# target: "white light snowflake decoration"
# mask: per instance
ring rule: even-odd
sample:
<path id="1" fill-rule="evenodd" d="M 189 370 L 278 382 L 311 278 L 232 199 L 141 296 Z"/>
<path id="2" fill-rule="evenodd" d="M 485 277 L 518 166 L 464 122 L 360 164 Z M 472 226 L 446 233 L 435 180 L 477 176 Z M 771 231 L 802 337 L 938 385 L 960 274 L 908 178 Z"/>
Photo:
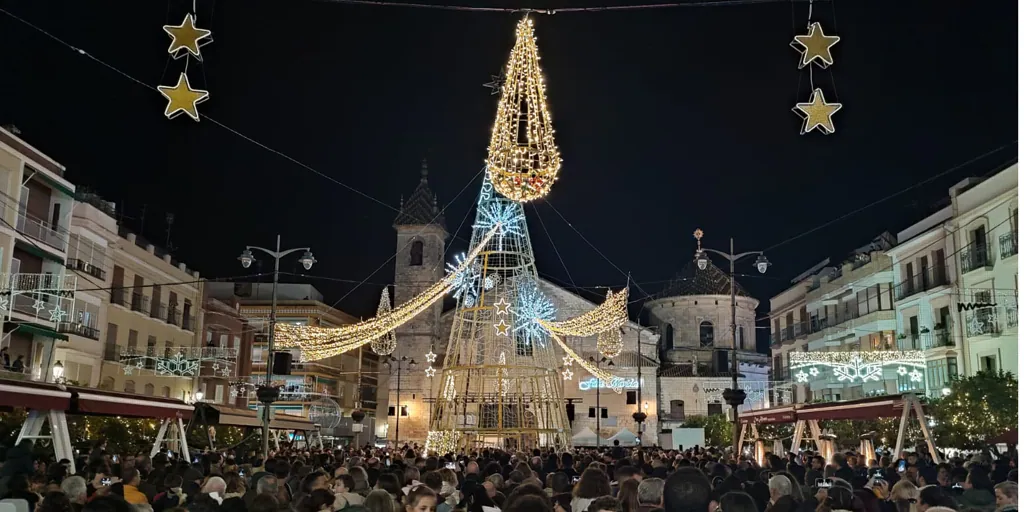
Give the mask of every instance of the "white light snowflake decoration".
<path id="1" fill-rule="evenodd" d="M 179 353 L 170 358 L 158 358 L 156 362 L 156 369 L 157 373 L 162 375 L 183 376 L 195 376 L 199 366 L 199 361 L 185 358 L 181 353 Z"/>
<path id="2" fill-rule="evenodd" d="M 798 383 L 807 383 L 808 381 L 808 377 L 809 377 L 807 373 L 801 370 L 795 374 L 795 377 Z"/>
<path id="3" fill-rule="evenodd" d="M 547 298 L 532 279 L 521 279 L 517 286 L 515 325 L 513 330 L 525 343 L 542 342 L 546 339 L 547 332 L 537 320 L 551 321 L 555 319 L 556 310 L 553 302 Z"/>
<path id="4" fill-rule="evenodd" d="M 897 374 L 901 376 L 903 376 L 907 375 L 908 371 L 906 367 L 902 366 L 899 366 L 897 370 Z"/>
<path id="5" fill-rule="evenodd" d="M 861 380 L 862 382 L 877 381 L 881 380 L 882 374 L 882 370 L 881 365 L 875 364 L 867 364 L 858 356 L 851 358 L 850 364 L 838 366 L 834 368 L 834 374 L 840 382 L 848 381 L 852 383 Z"/>
<path id="6" fill-rule="evenodd" d="M 811 367 L 808 371 L 809 375 L 813 377 L 817 377 L 820 373 L 820 372 L 817 367 Z"/>
<path id="7" fill-rule="evenodd" d="M 476 304 L 480 291 L 481 284 L 480 280 L 482 272 L 480 262 L 474 262 L 461 271 L 457 270 L 465 263 L 466 254 L 458 254 L 455 259 L 455 263 L 446 263 L 446 274 L 450 276 L 454 275 L 452 290 L 452 297 L 458 300 L 461 300 L 464 306 L 472 306 Z M 495 281 L 493 277 L 487 276 L 482 283 L 484 290 L 489 290 L 493 289 L 495 285 Z"/>
<path id="8" fill-rule="evenodd" d="M 524 236 L 522 208 L 519 204 L 504 200 L 498 200 L 485 204 L 478 205 L 479 220 L 472 227 L 489 230 L 500 223 L 500 227 L 495 234 L 497 241 L 497 251 L 503 251 L 505 237 L 520 237 Z"/>

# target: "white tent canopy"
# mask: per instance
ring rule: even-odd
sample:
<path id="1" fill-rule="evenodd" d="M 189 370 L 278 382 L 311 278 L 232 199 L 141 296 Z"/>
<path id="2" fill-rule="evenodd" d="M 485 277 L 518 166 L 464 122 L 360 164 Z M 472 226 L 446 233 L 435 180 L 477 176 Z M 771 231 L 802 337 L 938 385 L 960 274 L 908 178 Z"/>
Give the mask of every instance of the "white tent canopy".
<path id="1" fill-rule="evenodd" d="M 636 434 L 625 428 L 622 428 L 619 432 L 607 439 L 607 443 L 611 445 L 617 440 L 620 446 L 636 446 Z"/>
<path id="2" fill-rule="evenodd" d="M 584 427 L 580 432 L 572 436 L 571 441 L 574 446 L 597 446 L 597 435 L 593 430 L 588 427 Z"/>

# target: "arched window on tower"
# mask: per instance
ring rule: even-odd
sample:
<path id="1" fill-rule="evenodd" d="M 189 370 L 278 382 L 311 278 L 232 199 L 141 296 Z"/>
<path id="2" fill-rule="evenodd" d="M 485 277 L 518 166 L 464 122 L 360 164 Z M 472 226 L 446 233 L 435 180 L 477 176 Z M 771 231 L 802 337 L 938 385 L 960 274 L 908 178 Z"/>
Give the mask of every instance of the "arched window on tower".
<path id="1" fill-rule="evenodd" d="M 738 330 L 737 335 L 737 344 L 740 349 L 746 349 L 745 342 L 744 329 L 742 325 L 736 327 Z"/>
<path id="2" fill-rule="evenodd" d="M 666 349 L 670 349 L 674 348 L 673 330 L 673 326 L 670 324 L 666 324 L 664 328 L 664 346 Z"/>
<path id="3" fill-rule="evenodd" d="M 410 251 L 410 266 L 422 266 L 423 262 L 423 241 L 417 240 L 412 243 Z"/>
<path id="4" fill-rule="evenodd" d="M 699 328 L 699 343 L 701 348 L 706 348 L 713 347 L 715 338 L 714 329 L 712 322 L 705 320 L 700 323 Z"/>

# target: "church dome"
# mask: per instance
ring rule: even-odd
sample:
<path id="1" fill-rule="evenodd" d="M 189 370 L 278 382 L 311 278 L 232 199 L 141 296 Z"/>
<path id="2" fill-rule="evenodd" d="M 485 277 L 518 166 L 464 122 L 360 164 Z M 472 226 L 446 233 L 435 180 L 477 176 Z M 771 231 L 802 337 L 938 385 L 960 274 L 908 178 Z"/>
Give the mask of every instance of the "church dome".
<path id="1" fill-rule="evenodd" d="M 691 260 L 665 287 L 656 297 L 663 298 L 685 296 L 712 295 L 730 295 L 730 280 L 728 274 L 716 266 L 713 262 L 709 261 L 705 270 L 700 270 L 697 265 L 696 260 Z M 735 290 L 737 296 L 752 297 L 737 281 Z"/>

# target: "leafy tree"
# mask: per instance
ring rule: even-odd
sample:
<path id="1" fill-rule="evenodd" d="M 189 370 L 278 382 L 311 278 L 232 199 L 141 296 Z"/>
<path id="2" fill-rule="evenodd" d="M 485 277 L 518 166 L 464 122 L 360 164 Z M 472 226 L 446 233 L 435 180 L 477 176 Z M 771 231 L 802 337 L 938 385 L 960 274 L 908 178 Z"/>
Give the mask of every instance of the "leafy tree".
<path id="1" fill-rule="evenodd" d="M 930 408 L 931 413 L 937 423 L 934 432 L 936 443 L 940 446 L 974 449 L 984 447 L 986 439 L 1002 434 L 1017 425 L 1018 409 L 1017 395 L 1018 383 L 1013 374 L 1004 371 L 994 372 L 985 371 L 968 377 L 955 377 L 949 385 L 951 393 L 933 402 Z"/>
<path id="2" fill-rule="evenodd" d="M 707 446 L 714 446 L 723 447 L 728 446 L 732 443 L 733 425 L 724 414 L 716 414 L 718 415 L 698 416 L 691 416 L 684 422 L 683 427 L 690 428 L 703 428 L 705 433 L 705 442 Z"/>

